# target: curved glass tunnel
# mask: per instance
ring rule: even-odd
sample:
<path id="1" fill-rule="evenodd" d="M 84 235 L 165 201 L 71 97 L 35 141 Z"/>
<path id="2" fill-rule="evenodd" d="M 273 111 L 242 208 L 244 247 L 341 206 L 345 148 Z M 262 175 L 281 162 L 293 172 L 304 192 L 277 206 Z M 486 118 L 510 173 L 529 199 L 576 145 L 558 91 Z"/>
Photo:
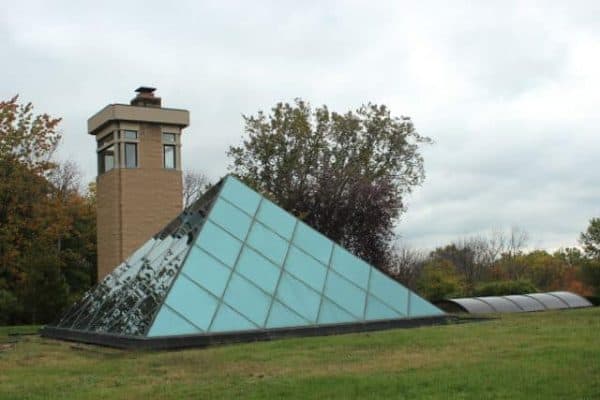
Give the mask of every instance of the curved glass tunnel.
<path id="1" fill-rule="evenodd" d="M 454 313 L 463 312 L 474 314 L 525 312 L 591 307 L 593 305 L 587 299 L 574 293 L 563 291 L 555 291 L 557 292 L 539 293 L 520 295 L 494 296 L 483 297 L 463 298 L 448 299 L 436 302 L 436 305 L 445 311 Z"/>

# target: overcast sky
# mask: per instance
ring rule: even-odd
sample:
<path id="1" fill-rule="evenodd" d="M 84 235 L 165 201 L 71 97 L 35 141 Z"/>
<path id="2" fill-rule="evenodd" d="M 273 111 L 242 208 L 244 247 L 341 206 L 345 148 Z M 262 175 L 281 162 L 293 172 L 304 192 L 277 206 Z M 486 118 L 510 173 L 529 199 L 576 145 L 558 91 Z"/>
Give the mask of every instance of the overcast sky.
<path id="1" fill-rule="evenodd" d="M 274 103 L 298 97 L 343 113 L 369 101 L 388 105 L 395 115 L 411 116 L 419 132 L 434 139 L 436 143 L 424 149 L 426 181 L 408 200 L 408 210 L 397 227 L 403 241 L 414 247 L 431 248 L 461 237 L 517 225 L 530 233 L 530 246 L 550 249 L 573 245 L 591 217 L 600 216 L 600 170 L 597 156 L 600 152 L 600 1 L 570 1 L 424 2 L 348 2 L 308 1 L 296 2 L 156 1 L 37 2 L 0 0 L 0 98 L 5 99 L 19 93 L 23 101 L 33 101 L 37 111 L 63 117 L 61 157 L 76 160 L 90 181 L 96 175 L 95 142 L 86 132 L 86 119 L 108 103 L 129 102 L 137 85 L 156 86 L 165 106 L 190 109 L 192 123 L 183 136 L 183 167 L 199 170 L 216 179 L 227 172 L 226 147 L 240 142 L 243 131 L 241 115 L 269 109 Z"/>

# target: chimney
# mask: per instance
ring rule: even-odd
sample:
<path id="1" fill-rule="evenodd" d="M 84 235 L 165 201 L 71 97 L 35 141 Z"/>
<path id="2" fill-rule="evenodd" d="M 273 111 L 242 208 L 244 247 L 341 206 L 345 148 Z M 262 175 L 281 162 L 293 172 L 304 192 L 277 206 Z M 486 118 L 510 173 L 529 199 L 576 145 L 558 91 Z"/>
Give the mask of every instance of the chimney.
<path id="1" fill-rule="evenodd" d="M 152 87 L 141 86 L 134 91 L 137 93 L 136 97 L 132 99 L 130 103 L 132 106 L 161 108 L 161 97 L 154 97 L 154 91 L 157 89 Z"/>

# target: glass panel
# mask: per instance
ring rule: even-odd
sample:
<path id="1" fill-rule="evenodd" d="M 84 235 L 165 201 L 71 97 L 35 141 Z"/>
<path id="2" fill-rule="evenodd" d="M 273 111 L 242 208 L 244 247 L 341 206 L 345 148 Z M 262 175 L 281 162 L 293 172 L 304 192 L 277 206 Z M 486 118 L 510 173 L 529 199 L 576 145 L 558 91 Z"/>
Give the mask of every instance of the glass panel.
<path id="1" fill-rule="evenodd" d="M 221 191 L 220 196 L 222 196 L 243 210 L 249 215 L 253 216 L 260 202 L 260 195 L 244 185 L 235 178 L 231 176 L 228 176 Z"/>
<path id="2" fill-rule="evenodd" d="M 217 299 L 201 288 L 183 275 L 179 275 L 166 299 L 166 304 L 183 316 L 196 326 L 203 330 L 207 330 L 218 304 Z"/>
<path id="3" fill-rule="evenodd" d="M 427 301 L 423 299 L 414 293 L 410 293 L 410 305 L 409 316 L 412 317 L 431 316 L 442 315 L 445 313 Z"/>
<path id="4" fill-rule="evenodd" d="M 166 336 L 189 334 L 197 334 L 202 332 L 167 307 L 163 306 L 156 318 L 148 334 L 149 337 Z"/>
<path id="5" fill-rule="evenodd" d="M 85 301 L 80 304 L 77 317 L 69 319 L 68 324 L 60 327 L 98 332 L 107 332 L 126 335 L 141 335 L 145 334 L 155 313 L 160 306 L 178 270 L 187 250 L 187 238 L 183 238 L 176 241 L 167 241 L 171 246 L 165 249 L 160 243 L 153 246 L 149 253 L 156 252 L 156 258 L 142 257 L 134 266 L 122 265 L 113 272 L 85 297 Z"/>
<path id="6" fill-rule="evenodd" d="M 294 246 L 291 246 L 285 264 L 285 269 L 290 273 L 319 292 L 323 290 L 326 274 L 326 267 L 313 258 Z"/>
<path id="7" fill-rule="evenodd" d="M 385 275 L 376 269 L 372 268 L 370 283 L 370 292 L 389 306 L 398 311 L 406 315 L 408 314 L 408 290 L 403 286 Z"/>
<path id="8" fill-rule="evenodd" d="M 98 153 L 98 173 L 101 174 L 110 170 L 115 167 L 115 151 L 116 145 L 112 145 Z"/>
<path id="9" fill-rule="evenodd" d="M 245 238 L 251 223 L 251 218 L 243 212 L 223 199 L 219 198 L 213 206 L 210 212 L 209 219 L 215 222 L 239 239 L 244 240 Z"/>
<path id="10" fill-rule="evenodd" d="M 138 137 L 138 132 L 134 130 L 124 130 L 123 133 L 123 138 L 126 139 L 137 139 Z"/>
<path id="11" fill-rule="evenodd" d="M 562 291 L 557 291 L 555 292 L 549 292 L 548 294 L 556 297 L 568 304 L 570 308 L 583 307 L 588 307 L 592 305 L 588 300 L 580 296 L 570 292 Z"/>
<path id="12" fill-rule="evenodd" d="M 372 296 L 368 296 L 366 312 L 366 316 L 365 319 L 368 320 L 391 319 L 404 317 L 405 316 L 392 309 Z"/>
<path id="13" fill-rule="evenodd" d="M 272 263 L 248 247 L 244 247 L 241 253 L 240 258 L 236 266 L 236 272 L 241 274 L 266 291 L 271 294 L 274 292 L 280 273 L 280 269 Z"/>
<path id="14" fill-rule="evenodd" d="M 527 296 L 535 299 L 543 303 L 547 309 L 561 309 L 568 308 L 567 304 L 558 298 L 548 294 L 542 293 L 536 294 L 528 294 Z"/>
<path id="15" fill-rule="evenodd" d="M 277 292 L 277 298 L 283 303 L 311 322 L 315 322 L 320 304 L 320 295 L 301 282 L 290 275 L 284 272 L 281 279 Z"/>
<path id="16" fill-rule="evenodd" d="M 508 295 L 510 296 L 505 296 L 505 298 L 517 304 L 522 310 L 527 311 L 542 311 L 546 309 L 543 304 L 532 298 L 526 296 L 518 295 Z"/>
<path id="17" fill-rule="evenodd" d="M 271 310 L 266 326 L 266 328 L 291 327 L 306 325 L 310 323 L 280 303 L 274 300 Z"/>
<path id="18" fill-rule="evenodd" d="M 288 242 L 266 228 L 261 224 L 257 222 L 254 222 L 246 242 L 263 255 L 265 256 L 278 265 L 281 265 L 284 259 L 288 244 Z"/>
<path id="19" fill-rule="evenodd" d="M 176 134 L 172 133 L 162 133 L 162 139 L 163 143 L 176 143 Z"/>
<path id="20" fill-rule="evenodd" d="M 461 298 L 457 299 L 452 299 L 452 302 L 459 304 L 462 307 L 469 313 L 495 313 L 496 311 L 488 304 L 476 298 Z"/>
<path id="21" fill-rule="evenodd" d="M 293 216 L 267 199 L 263 199 L 259 210 L 256 216 L 257 219 L 265 224 L 271 229 L 287 239 L 291 240 L 296 220 Z"/>
<path id="22" fill-rule="evenodd" d="M 126 261 L 129 264 L 133 264 L 137 263 L 140 259 L 146 255 L 154 245 L 156 241 L 154 238 L 149 240 L 145 243 L 132 254 Z"/>
<path id="23" fill-rule="evenodd" d="M 331 270 L 328 275 L 324 293 L 329 298 L 355 316 L 362 318 L 366 299 L 366 293 L 351 283 L 341 277 Z"/>
<path id="24" fill-rule="evenodd" d="M 477 298 L 491 306 L 494 310 L 494 312 L 521 312 L 523 311 L 518 305 L 511 301 L 502 297 L 496 296 L 490 296 L 484 297 Z"/>
<path id="25" fill-rule="evenodd" d="M 128 168 L 136 168 L 137 166 L 137 144 L 135 143 L 125 143 L 125 167 Z"/>
<path id="26" fill-rule="evenodd" d="M 176 167 L 176 155 L 175 146 L 171 145 L 164 145 L 163 148 L 164 164 L 164 168 L 167 169 L 175 169 Z"/>
<path id="27" fill-rule="evenodd" d="M 332 264 L 331 266 L 334 270 L 358 285 L 364 289 L 367 289 L 370 265 L 352 254 L 338 245 L 335 245 L 332 257 Z"/>
<path id="28" fill-rule="evenodd" d="M 241 247 L 242 243 L 210 221 L 206 221 L 196 241 L 196 245 L 198 245 L 230 267 L 234 265 Z"/>
<path id="29" fill-rule="evenodd" d="M 126 262 L 121 264 L 70 308 L 54 326 L 68 329 L 85 330 L 92 332 L 105 332 L 122 335 L 146 335 L 155 316 L 163 306 L 164 300 L 190 248 L 187 232 L 202 226 L 203 218 L 198 218 L 198 212 L 181 214 L 172 224 L 133 253 Z M 200 201 L 207 203 L 212 199 L 213 192 L 208 192 Z M 204 274 L 202 269 L 196 276 L 192 267 L 188 272 L 195 277 Z M 206 276 L 209 281 L 219 274 L 214 273 Z M 216 268 L 228 269 L 215 261 Z M 206 260 L 214 261 L 214 259 L 207 256 Z M 224 283 L 220 283 L 222 292 Z M 202 266 L 207 265 L 202 261 Z M 177 238 L 170 234 L 176 234 Z M 194 261 L 190 265 L 195 266 Z M 199 252 L 199 248 L 194 249 Z"/>
<path id="30" fill-rule="evenodd" d="M 104 171 L 108 171 L 111 170 L 115 167 L 115 156 L 113 152 L 111 151 L 110 153 L 106 152 L 104 154 Z M 111 146 L 111 149 L 115 147 Z"/>
<path id="31" fill-rule="evenodd" d="M 247 318 L 255 323 L 259 326 L 263 326 L 266 318 L 271 298 L 255 286 L 235 273 L 234 273 L 225 292 L 224 301 Z"/>
<path id="32" fill-rule="evenodd" d="M 254 329 L 258 328 L 248 320 L 234 310 L 222 303 L 218 310 L 212 325 L 209 331 L 212 332 L 241 331 Z"/>
<path id="33" fill-rule="evenodd" d="M 182 272 L 192 280 L 208 290 L 218 297 L 221 297 L 223 293 L 230 274 L 231 270 L 204 251 L 197 246 L 193 246 L 187 258 L 183 267 Z"/>
<path id="34" fill-rule="evenodd" d="M 324 324 L 333 323 L 354 322 L 360 319 L 353 316 L 328 300 L 324 298 L 319 315 L 319 323 Z"/>
<path id="35" fill-rule="evenodd" d="M 299 222 L 295 233 L 293 243 L 326 265 L 328 265 L 333 243 L 327 238 L 304 223 Z"/>
<path id="36" fill-rule="evenodd" d="M 165 255 L 167 251 L 174 242 L 175 240 L 173 236 L 169 236 L 162 240 L 156 241 L 148 253 L 143 257 L 145 260 L 152 261 L 156 260 L 161 257 Z"/>

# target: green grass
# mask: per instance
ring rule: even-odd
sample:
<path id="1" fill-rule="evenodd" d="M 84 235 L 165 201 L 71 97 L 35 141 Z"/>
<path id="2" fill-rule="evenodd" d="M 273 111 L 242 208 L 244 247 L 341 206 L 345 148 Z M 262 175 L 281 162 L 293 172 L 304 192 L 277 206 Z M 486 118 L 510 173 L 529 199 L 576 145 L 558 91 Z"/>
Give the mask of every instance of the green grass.
<path id="1" fill-rule="evenodd" d="M 295 339 L 215 347 L 207 349 L 160 352 L 123 351 L 44 339 L 34 335 L 26 335 L 19 338 L 7 334 L 18 332 L 31 333 L 36 327 L 0 328 L 0 388 L 0 399 L 132 399 L 243 398 L 326 399 L 330 398 L 423 399 L 600 399 L 600 308 L 568 311 L 504 315 L 493 321 L 337 336 Z"/>

